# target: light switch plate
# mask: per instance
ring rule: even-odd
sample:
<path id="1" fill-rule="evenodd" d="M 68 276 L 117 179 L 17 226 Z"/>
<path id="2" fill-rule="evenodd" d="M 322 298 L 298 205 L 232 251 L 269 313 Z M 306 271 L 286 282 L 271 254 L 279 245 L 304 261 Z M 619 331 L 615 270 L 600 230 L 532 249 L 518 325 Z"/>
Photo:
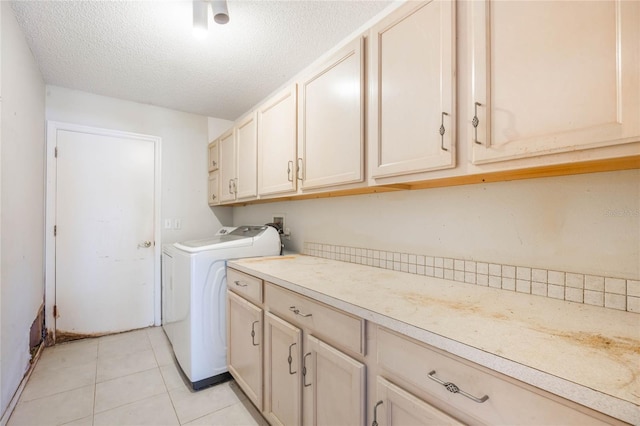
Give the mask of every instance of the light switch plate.
<path id="1" fill-rule="evenodd" d="M 175 219 L 174 224 L 174 229 L 178 230 L 181 229 L 181 219 Z"/>

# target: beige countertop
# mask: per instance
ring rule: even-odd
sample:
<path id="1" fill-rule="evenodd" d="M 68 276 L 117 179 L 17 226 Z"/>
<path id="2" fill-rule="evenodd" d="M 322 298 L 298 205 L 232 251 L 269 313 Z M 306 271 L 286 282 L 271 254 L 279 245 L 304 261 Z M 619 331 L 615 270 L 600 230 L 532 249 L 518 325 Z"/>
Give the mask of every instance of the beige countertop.
<path id="1" fill-rule="evenodd" d="M 542 389 L 636 425 L 640 424 L 640 315 L 632 313 L 428 277 L 302 255 L 241 259 L 229 262 L 229 266 L 331 305 Z"/>

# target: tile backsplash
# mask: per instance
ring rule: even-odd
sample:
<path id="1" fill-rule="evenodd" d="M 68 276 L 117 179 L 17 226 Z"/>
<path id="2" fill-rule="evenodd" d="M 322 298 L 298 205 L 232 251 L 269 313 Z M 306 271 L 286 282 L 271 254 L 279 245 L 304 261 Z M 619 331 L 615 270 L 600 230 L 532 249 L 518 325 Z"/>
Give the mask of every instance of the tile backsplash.
<path id="1" fill-rule="evenodd" d="M 570 272 L 475 261 L 417 254 L 404 253 L 310 242 L 304 242 L 303 254 L 313 256 L 414 274 L 446 279 L 474 285 L 485 286 L 563 300 L 625 311 L 640 313 L 640 281 L 616 277 L 604 277 Z"/>

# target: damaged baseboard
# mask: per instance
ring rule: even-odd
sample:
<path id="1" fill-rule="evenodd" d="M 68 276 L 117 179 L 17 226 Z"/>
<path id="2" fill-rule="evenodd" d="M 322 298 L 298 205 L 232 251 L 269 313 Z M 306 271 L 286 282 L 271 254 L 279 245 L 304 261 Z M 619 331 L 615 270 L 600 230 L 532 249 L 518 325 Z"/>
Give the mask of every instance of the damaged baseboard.
<path id="1" fill-rule="evenodd" d="M 32 356 L 29 368 L 23 377 L 18 388 L 14 394 L 5 411 L 0 419 L 0 426 L 6 426 L 17 404 L 24 389 L 40 358 L 45 346 L 44 344 L 40 344 L 35 352 L 32 352 Z"/>
<path id="2" fill-rule="evenodd" d="M 45 324 L 45 305 L 43 303 L 38 310 L 29 332 L 29 349 L 31 357 L 29 361 L 29 367 L 13 396 L 6 409 L 0 418 L 0 426 L 6 426 L 32 373 L 40 357 L 45 346 L 45 337 L 46 333 Z"/>

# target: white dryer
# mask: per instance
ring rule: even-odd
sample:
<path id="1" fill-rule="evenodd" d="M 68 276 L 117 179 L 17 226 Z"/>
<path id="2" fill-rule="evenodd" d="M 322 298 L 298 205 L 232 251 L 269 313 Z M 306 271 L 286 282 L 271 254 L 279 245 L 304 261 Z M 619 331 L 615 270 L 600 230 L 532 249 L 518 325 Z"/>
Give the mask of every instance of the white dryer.
<path id="1" fill-rule="evenodd" d="M 281 252 L 281 241 L 277 230 L 269 226 L 241 226 L 230 228 L 223 228 L 212 238 L 177 243 L 163 246 L 162 281 L 163 292 L 162 313 L 163 328 L 172 346 L 175 357 L 182 371 L 195 390 L 215 384 L 228 378 L 226 354 L 226 260 L 238 258 L 277 255 Z"/>

